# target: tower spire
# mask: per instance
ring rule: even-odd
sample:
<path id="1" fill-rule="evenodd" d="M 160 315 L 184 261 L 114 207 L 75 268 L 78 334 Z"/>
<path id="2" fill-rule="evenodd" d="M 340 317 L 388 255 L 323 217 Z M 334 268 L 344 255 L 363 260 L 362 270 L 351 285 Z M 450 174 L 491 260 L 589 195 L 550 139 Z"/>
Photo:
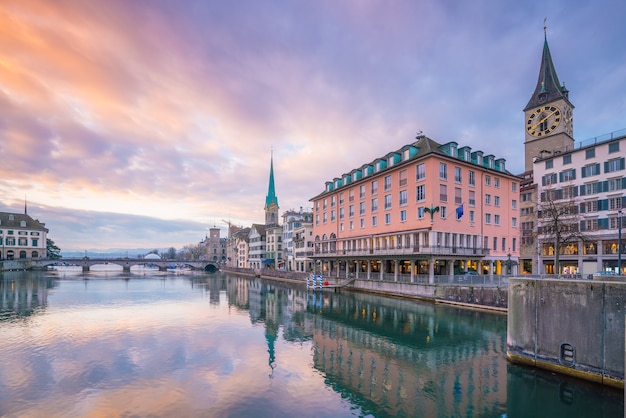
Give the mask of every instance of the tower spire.
<path id="1" fill-rule="evenodd" d="M 27 201 L 26 196 L 25 194 L 24 203 L 24 214 L 27 215 Z"/>
<path id="2" fill-rule="evenodd" d="M 265 225 L 276 224 L 278 221 L 278 208 L 279 210 L 277 195 L 276 197 L 275 188 L 273 166 L 273 148 L 271 152 L 270 171 L 268 188 L 268 192 L 266 197 L 265 206 Z"/>
<path id="3" fill-rule="evenodd" d="M 544 43 L 537 84 L 535 89 L 524 111 L 552 101 L 560 99 L 565 99 L 569 101 L 568 96 L 568 90 L 561 84 L 557 75 L 551 55 L 547 40 L 547 27 L 546 22 L 547 18 L 544 18 Z"/>

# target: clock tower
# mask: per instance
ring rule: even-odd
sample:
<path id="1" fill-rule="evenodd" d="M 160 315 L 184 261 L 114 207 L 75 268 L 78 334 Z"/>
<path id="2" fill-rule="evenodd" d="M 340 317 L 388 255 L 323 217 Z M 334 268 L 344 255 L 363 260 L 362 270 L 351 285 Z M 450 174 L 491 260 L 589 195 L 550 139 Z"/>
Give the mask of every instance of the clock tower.
<path id="1" fill-rule="evenodd" d="M 533 167 L 533 160 L 537 157 L 545 157 L 559 153 L 572 148 L 574 144 L 573 133 L 573 111 L 574 107 L 569 100 L 569 92 L 565 86 L 560 84 L 551 56 L 544 27 L 544 44 L 537 85 L 528 103 L 524 109 L 525 119 L 525 171 L 531 171 Z"/>

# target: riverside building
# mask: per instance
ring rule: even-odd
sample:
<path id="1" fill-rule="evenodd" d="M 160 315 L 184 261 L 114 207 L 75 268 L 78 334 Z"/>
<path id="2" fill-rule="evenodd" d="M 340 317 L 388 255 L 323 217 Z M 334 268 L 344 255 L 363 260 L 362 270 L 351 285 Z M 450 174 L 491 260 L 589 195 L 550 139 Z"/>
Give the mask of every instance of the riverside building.
<path id="1" fill-rule="evenodd" d="M 505 167 L 505 160 L 450 142 L 442 145 L 421 134 L 414 142 L 327 182 L 323 192 L 311 199 L 313 205 L 314 267 L 325 274 L 346 277 L 403 281 L 434 281 L 435 275 L 453 275 L 468 272 L 482 274 L 516 274 L 519 255 L 519 214 L 518 207 L 520 178 L 508 172 Z"/>
<path id="2" fill-rule="evenodd" d="M 544 27 L 544 44 L 536 87 L 524 109 L 525 119 L 525 171 L 521 188 L 521 265 L 523 273 L 542 274 L 580 274 L 584 276 L 601 271 L 617 273 L 621 256 L 626 252 L 624 243 L 620 239 L 620 226 L 626 201 L 626 172 L 625 168 L 626 130 L 609 134 L 581 142 L 574 142 L 574 107 L 569 98 L 569 90 L 559 81 L 549 48 Z"/>
<path id="3" fill-rule="evenodd" d="M 15 213 L 0 212 L 0 259 L 38 259 L 47 257 L 47 236 L 48 230 L 44 224 L 34 219 L 27 214 L 25 209 L 25 214 Z"/>

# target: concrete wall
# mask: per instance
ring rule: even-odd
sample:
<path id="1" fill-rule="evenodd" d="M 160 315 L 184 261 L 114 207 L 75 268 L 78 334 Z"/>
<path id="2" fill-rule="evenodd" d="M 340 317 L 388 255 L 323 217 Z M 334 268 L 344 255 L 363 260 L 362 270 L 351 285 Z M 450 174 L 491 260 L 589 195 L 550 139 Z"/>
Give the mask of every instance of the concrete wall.
<path id="1" fill-rule="evenodd" d="M 545 280 L 517 278 L 509 280 L 507 356 L 511 361 L 546 369 L 616 387 L 624 387 L 624 304 L 626 300 L 626 283 L 593 281 Z"/>

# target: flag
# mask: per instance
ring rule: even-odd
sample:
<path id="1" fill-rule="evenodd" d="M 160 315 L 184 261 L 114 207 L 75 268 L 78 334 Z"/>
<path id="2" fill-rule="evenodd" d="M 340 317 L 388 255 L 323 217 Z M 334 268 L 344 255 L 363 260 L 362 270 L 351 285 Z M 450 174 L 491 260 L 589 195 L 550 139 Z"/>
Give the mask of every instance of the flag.
<path id="1" fill-rule="evenodd" d="M 461 218 L 462 217 L 464 212 L 463 211 L 463 204 L 460 205 L 460 206 L 456 208 L 456 214 L 457 220 Z"/>

